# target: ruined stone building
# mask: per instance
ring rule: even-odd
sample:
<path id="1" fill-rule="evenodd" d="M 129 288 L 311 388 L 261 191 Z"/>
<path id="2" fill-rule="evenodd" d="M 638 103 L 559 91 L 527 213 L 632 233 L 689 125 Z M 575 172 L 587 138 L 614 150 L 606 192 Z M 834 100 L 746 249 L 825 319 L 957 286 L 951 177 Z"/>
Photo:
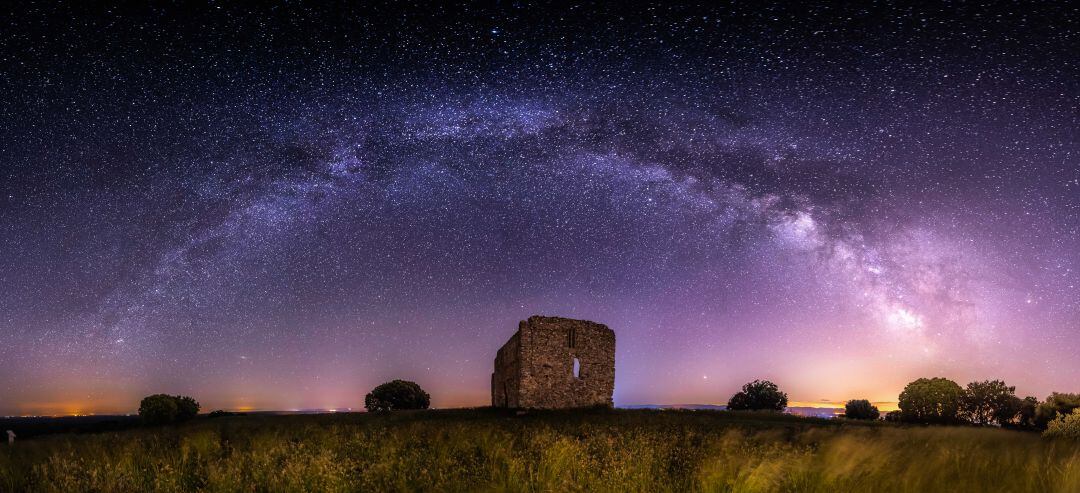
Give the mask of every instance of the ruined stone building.
<path id="1" fill-rule="evenodd" d="M 611 406 L 614 387 L 615 347 L 615 333 L 606 326 L 594 322 L 556 317 L 534 316 L 519 323 L 517 332 L 498 350 L 491 381 L 492 405 L 496 407 L 525 408 L 569 408 L 602 405 Z"/>

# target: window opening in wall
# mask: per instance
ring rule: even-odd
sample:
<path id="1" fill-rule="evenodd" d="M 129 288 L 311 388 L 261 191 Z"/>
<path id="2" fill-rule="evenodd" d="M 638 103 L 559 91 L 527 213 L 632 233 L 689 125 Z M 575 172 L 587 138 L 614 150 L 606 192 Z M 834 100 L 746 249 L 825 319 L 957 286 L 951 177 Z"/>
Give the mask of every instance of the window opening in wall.
<path id="1" fill-rule="evenodd" d="M 573 374 L 574 378 L 580 378 L 580 363 L 579 359 L 575 357 L 574 359 L 573 357 Z"/>

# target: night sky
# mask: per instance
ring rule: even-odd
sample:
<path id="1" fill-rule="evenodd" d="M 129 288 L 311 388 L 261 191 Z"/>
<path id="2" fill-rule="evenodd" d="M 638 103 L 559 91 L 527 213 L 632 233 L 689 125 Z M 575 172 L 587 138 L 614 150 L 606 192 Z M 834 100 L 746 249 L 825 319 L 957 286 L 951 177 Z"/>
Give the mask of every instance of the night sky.
<path id="1" fill-rule="evenodd" d="M 756 1 L 708 8 L 603 6 L 543 8 L 513 1 L 492 7 L 382 6 L 335 8 L 292 6 L 253 11 L 215 2 L 203 9 L 21 8 L 0 14 L 0 414 L 133 412 L 146 393 L 193 394 L 205 409 L 359 409 L 372 386 L 392 378 L 415 380 L 431 393 L 433 407 L 486 405 L 495 350 L 533 313 L 583 318 L 607 324 L 618 334 L 615 404 L 722 403 L 748 379 L 773 379 L 796 402 L 893 401 L 908 380 L 941 375 L 962 383 L 1000 377 L 1026 396 L 1080 390 L 1080 17 L 1067 3 L 1019 5 L 966 2 L 932 10 L 882 4 L 875 7 L 769 7 Z"/>

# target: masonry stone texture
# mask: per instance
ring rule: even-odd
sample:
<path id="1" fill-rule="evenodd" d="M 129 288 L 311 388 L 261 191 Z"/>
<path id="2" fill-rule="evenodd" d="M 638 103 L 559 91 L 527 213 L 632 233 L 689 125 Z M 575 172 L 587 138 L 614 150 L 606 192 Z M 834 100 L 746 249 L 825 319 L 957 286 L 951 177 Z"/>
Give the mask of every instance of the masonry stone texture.
<path id="1" fill-rule="evenodd" d="M 615 370 L 615 333 L 605 325 L 589 321 L 555 317 L 533 316 L 519 323 L 517 332 L 498 350 L 491 379 L 492 406 L 499 407 L 537 409 L 573 408 L 599 406 L 612 406 Z"/>

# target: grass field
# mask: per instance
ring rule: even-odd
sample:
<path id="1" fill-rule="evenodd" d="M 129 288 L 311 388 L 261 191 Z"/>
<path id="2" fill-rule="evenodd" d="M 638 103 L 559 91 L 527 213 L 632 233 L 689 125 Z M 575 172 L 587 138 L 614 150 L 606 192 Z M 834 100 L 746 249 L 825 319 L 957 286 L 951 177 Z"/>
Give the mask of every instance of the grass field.
<path id="1" fill-rule="evenodd" d="M 1080 492 L 1080 443 L 1042 440 L 1037 434 L 994 429 L 950 427 L 905 427 L 747 413 L 637 410 L 532 413 L 523 416 L 483 409 L 394 413 L 389 415 L 348 414 L 201 418 L 182 425 L 101 433 L 42 436 L 0 448 L 0 491 L 415 491 L 624 491 L 987 492 Z"/>

